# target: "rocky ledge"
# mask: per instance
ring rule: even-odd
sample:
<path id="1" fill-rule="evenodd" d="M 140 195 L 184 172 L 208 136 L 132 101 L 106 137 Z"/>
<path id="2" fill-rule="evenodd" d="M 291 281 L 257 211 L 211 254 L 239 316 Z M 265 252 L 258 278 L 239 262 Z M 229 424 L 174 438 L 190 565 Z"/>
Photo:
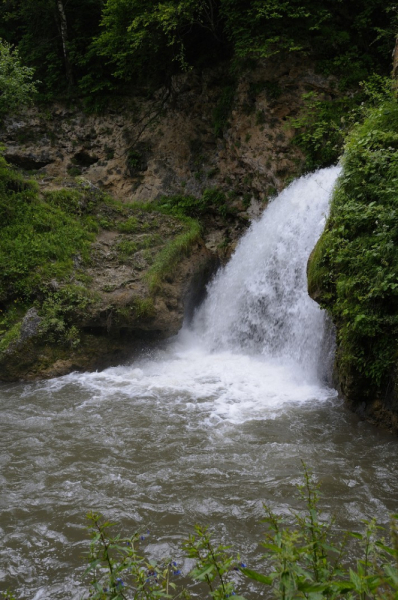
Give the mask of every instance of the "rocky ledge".
<path id="1" fill-rule="evenodd" d="M 22 298 L 17 285 L 3 276 L 0 294 L 0 381 L 27 380 L 63 375 L 74 370 L 94 370 L 121 363 L 152 343 L 176 334 L 181 327 L 184 318 L 189 318 L 196 301 L 217 265 L 217 257 L 206 248 L 201 237 L 201 228 L 196 220 L 164 214 L 154 206 L 115 203 L 90 184 L 81 183 L 71 190 L 52 190 L 41 199 L 50 206 L 56 201 L 78 200 L 79 220 L 88 219 L 96 225 L 97 231 L 89 241 L 87 255 L 75 253 L 72 265 L 57 277 L 49 279 L 43 275 L 34 285 L 27 297 Z M 36 269 L 45 271 L 46 265 L 41 265 Z M 24 284 L 28 288 L 29 279 Z"/>

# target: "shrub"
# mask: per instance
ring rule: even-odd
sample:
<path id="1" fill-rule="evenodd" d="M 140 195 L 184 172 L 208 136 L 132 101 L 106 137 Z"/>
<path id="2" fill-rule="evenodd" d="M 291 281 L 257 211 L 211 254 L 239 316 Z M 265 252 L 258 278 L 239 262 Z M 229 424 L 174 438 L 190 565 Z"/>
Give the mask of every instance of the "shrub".
<path id="1" fill-rule="evenodd" d="M 33 81 L 34 69 L 22 65 L 19 57 L 18 50 L 13 48 L 10 44 L 0 39 L 0 119 L 10 112 L 14 111 L 23 105 L 32 103 L 32 98 L 37 92 L 35 84 Z"/>
<path id="2" fill-rule="evenodd" d="M 67 285 L 54 292 L 49 293 L 43 302 L 39 312 L 42 319 L 40 324 L 39 333 L 45 340 L 53 343 L 60 342 L 64 342 L 74 348 L 78 346 L 80 342 L 80 334 L 78 328 L 73 324 L 76 319 L 84 317 L 89 309 L 95 303 L 95 298 L 88 293 L 84 287 L 75 285 Z"/>

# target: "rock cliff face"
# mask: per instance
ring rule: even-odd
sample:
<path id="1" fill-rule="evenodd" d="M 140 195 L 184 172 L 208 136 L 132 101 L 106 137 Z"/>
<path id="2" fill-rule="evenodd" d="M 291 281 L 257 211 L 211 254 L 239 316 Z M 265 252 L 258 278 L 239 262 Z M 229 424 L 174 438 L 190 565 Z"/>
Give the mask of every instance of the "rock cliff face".
<path id="1" fill-rule="evenodd" d="M 216 266 L 228 257 L 239 237 L 252 219 L 260 215 L 268 199 L 283 188 L 302 168 L 304 160 L 299 150 L 291 142 L 295 132 L 289 127 L 289 117 L 297 115 L 302 105 L 302 93 L 314 89 L 328 97 L 332 92 L 329 81 L 314 74 L 311 68 L 290 57 L 279 61 L 269 60 L 234 78 L 225 76 L 226 66 L 199 74 L 191 73 L 175 78 L 171 90 L 161 90 L 150 100 L 137 97 L 118 101 L 101 115 L 86 115 L 79 109 L 59 105 L 28 110 L 22 117 L 7 119 L 1 135 L 6 161 L 34 176 L 43 194 L 62 188 L 73 189 L 83 183 L 124 202 L 153 202 L 164 196 L 180 195 L 200 198 L 205 190 L 216 189 L 226 196 L 227 215 L 209 209 L 202 217 L 202 234 L 176 264 L 173 272 L 156 289 L 149 290 L 147 273 L 151 266 L 144 249 L 135 251 L 134 260 L 120 259 L 121 244 L 144 244 L 142 229 L 132 240 L 116 230 L 102 229 L 93 245 L 90 266 L 84 268 L 90 295 L 95 299 L 85 311 L 75 314 L 73 324 L 79 331 L 79 343 L 65 347 L 49 341 L 50 337 L 40 334 L 40 312 L 31 307 L 22 319 L 20 333 L 0 358 L 0 379 L 7 380 L 61 375 L 75 369 L 92 369 L 119 363 L 147 343 L 175 334 L 199 297 Z M 153 239 L 169 239 L 178 234 L 178 226 L 169 216 L 147 213 L 141 224 L 152 232 Z M 56 290 L 60 283 L 49 283 Z"/>
<path id="2" fill-rule="evenodd" d="M 172 90 L 161 90 L 151 101 L 135 98 L 120 101 L 120 105 L 100 115 L 85 115 L 81 110 L 55 106 L 42 110 L 30 110 L 20 119 L 8 119 L 0 140 L 6 145 L 6 160 L 24 169 L 37 169 L 42 176 L 39 180 L 43 188 L 50 187 L 55 178 L 57 185 L 80 173 L 95 185 L 124 200 L 151 201 L 163 195 L 190 194 L 199 197 L 205 188 L 219 187 L 229 194 L 232 202 L 245 213 L 250 204 L 249 215 L 258 213 L 264 201 L 281 189 L 300 169 L 304 158 L 291 143 L 294 133 L 288 123 L 288 118 L 297 114 L 302 104 L 302 93 L 314 89 L 326 95 L 332 93 L 330 82 L 313 73 L 310 68 L 291 57 L 261 63 L 232 82 L 223 75 L 228 66 L 199 74 L 191 73 L 175 78 Z"/>

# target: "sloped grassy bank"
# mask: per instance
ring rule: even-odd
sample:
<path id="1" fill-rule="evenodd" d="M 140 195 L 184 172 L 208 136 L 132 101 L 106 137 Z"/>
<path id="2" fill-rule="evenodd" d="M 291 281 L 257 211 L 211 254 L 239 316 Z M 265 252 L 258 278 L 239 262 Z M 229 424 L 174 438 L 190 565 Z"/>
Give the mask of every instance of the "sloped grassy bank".
<path id="1" fill-rule="evenodd" d="M 398 350 L 398 103 L 389 101 L 370 112 L 363 124 L 357 126 L 348 139 L 342 161 L 343 171 L 333 197 L 330 216 L 324 232 L 310 258 L 308 268 L 309 294 L 331 314 L 337 329 L 336 377 L 342 392 L 354 409 L 378 422 L 398 428 L 398 383 L 397 378 Z"/>
<path id="2" fill-rule="evenodd" d="M 144 343 L 174 334 L 180 328 L 185 309 L 184 304 L 191 284 L 210 275 L 213 260 L 201 242 L 201 230 L 199 222 L 180 214 L 168 215 L 166 207 L 149 204 L 125 204 L 115 201 L 84 180 L 77 181 L 70 189 L 54 189 L 41 193 L 37 183 L 26 179 L 0 158 L 0 381 L 59 375 L 74 369 L 91 369 L 119 362 Z"/>

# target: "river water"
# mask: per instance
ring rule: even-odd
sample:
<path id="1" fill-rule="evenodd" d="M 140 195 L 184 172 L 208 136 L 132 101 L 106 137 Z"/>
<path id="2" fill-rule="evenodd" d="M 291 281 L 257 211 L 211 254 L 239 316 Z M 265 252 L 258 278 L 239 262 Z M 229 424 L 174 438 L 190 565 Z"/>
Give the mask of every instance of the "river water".
<path id="1" fill-rule="evenodd" d="M 88 549 L 85 516 L 91 508 L 118 522 L 124 534 L 144 531 L 142 550 L 154 558 L 174 557 L 185 572 L 190 569 L 181 552 L 181 542 L 198 522 L 212 526 L 218 540 L 232 543 L 247 564 L 257 566 L 264 500 L 282 514 L 299 506 L 295 487 L 300 480 L 302 459 L 311 467 L 322 484 L 324 514 L 336 514 L 336 528 L 358 528 L 360 520 L 376 516 L 386 524 L 390 513 L 397 511 L 398 440 L 362 421 L 347 411 L 329 382 L 334 340 L 321 309 L 306 295 L 306 260 L 324 226 L 330 194 L 340 170 L 333 167 L 297 181 L 270 204 L 261 220 L 251 227 L 228 264 L 209 286 L 207 300 L 175 339 L 133 363 L 97 373 L 74 374 L 46 382 L 0 385 L 0 489 L 0 589 L 12 589 L 17 597 L 39 600 L 79 598 L 84 594 L 82 554 Z"/>

